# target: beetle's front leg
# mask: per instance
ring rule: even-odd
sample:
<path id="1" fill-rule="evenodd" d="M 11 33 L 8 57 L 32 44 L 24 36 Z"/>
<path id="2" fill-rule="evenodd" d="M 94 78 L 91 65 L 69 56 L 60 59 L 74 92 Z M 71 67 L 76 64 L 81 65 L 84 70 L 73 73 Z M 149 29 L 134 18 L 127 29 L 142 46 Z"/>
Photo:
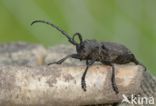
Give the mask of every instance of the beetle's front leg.
<path id="1" fill-rule="evenodd" d="M 91 60 L 89 63 L 89 60 L 86 60 L 86 64 L 87 66 L 82 76 L 81 81 L 81 86 L 84 91 L 86 91 L 86 86 L 85 77 L 89 67 L 94 64 L 95 60 Z"/>
<path id="2" fill-rule="evenodd" d="M 80 56 L 77 54 L 73 54 L 69 55 L 56 62 L 48 63 L 48 65 L 55 64 L 62 64 L 66 59 L 71 58 L 80 59 Z"/>

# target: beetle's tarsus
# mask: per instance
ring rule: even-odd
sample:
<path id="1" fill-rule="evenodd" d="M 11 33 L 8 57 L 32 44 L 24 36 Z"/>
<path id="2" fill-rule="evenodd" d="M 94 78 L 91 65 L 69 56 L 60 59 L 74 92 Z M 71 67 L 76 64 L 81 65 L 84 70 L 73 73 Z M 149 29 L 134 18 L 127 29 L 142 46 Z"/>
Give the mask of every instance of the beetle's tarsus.
<path id="1" fill-rule="evenodd" d="M 84 91 L 86 91 L 86 84 L 85 80 L 82 80 L 81 82 L 81 86 Z"/>

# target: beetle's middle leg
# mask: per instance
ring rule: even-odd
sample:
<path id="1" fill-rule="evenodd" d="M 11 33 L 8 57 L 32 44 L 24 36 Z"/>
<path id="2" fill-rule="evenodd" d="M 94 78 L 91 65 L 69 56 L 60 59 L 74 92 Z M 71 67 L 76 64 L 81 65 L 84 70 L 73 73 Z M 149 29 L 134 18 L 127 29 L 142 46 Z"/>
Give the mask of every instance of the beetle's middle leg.
<path id="1" fill-rule="evenodd" d="M 89 67 L 94 64 L 95 60 L 91 60 L 89 63 L 89 60 L 86 60 L 86 64 L 87 66 L 82 76 L 81 81 L 81 86 L 84 91 L 86 91 L 86 86 L 85 77 Z"/>
<path id="2" fill-rule="evenodd" d="M 55 62 L 49 63 L 48 64 L 48 65 L 55 64 L 62 64 L 65 60 L 69 58 L 73 58 L 80 59 L 79 55 L 77 54 L 70 54 L 72 55 L 68 55 L 60 60 Z"/>
<path id="3" fill-rule="evenodd" d="M 115 78 L 115 68 L 114 64 L 109 61 L 104 61 L 101 63 L 108 65 L 112 67 L 112 74 L 111 79 L 112 87 L 116 94 L 120 93 L 119 92 L 118 89 Z"/>

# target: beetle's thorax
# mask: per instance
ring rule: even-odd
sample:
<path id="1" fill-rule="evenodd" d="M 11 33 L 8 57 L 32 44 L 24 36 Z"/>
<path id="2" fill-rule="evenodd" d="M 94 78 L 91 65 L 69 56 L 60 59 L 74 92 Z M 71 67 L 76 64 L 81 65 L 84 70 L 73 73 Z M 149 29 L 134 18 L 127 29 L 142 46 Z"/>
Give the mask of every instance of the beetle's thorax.
<path id="1" fill-rule="evenodd" d="M 77 52 L 81 58 L 82 59 L 91 59 L 95 58 L 95 54 L 99 51 L 99 47 L 100 47 L 98 42 L 95 40 L 86 40 L 82 42 L 78 45 L 76 47 Z"/>

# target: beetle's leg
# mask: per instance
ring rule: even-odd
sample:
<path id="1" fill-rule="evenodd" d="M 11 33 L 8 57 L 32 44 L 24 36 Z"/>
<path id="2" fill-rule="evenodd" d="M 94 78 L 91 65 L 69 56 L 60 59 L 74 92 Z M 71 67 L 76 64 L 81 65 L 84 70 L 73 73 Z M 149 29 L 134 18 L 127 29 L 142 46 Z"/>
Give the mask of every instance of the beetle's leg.
<path id="1" fill-rule="evenodd" d="M 114 62 L 120 64 L 125 64 L 130 62 L 134 62 L 136 65 L 140 65 L 144 67 L 144 71 L 146 71 L 146 67 L 138 61 L 134 55 L 135 54 L 126 54 L 118 56 Z"/>
<path id="2" fill-rule="evenodd" d="M 137 65 L 142 65 L 140 66 L 144 67 L 144 71 L 146 71 L 147 70 L 145 66 L 136 59 L 134 55 L 133 54 L 133 58 L 130 60 L 133 62 Z"/>
<path id="3" fill-rule="evenodd" d="M 62 64 L 65 60 L 69 58 L 73 58 L 80 59 L 79 55 L 77 54 L 72 54 L 70 55 L 69 55 L 56 62 L 48 63 L 48 65 L 55 64 Z"/>
<path id="4" fill-rule="evenodd" d="M 145 66 L 141 63 L 139 62 L 135 59 L 132 61 L 137 65 L 141 65 L 144 69 L 145 72 L 147 70 Z"/>
<path id="5" fill-rule="evenodd" d="M 112 87 L 116 94 L 120 93 L 119 92 L 118 89 L 115 78 L 115 69 L 114 64 L 110 63 L 110 64 L 112 68 L 112 78 L 111 76 Z"/>
<path id="6" fill-rule="evenodd" d="M 108 65 L 112 67 L 112 76 L 111 77 L 112 87 L 116 94 L 120 93 L 119 92 L 118 89 L 115 78 L 115 68 L 114 64 L 109 61 L 104 61 L 101 63 Z"/>
<path id="7" fill-rule="evenodd" d="M 84 91 L 86 91 L 86 85 L 85 78 L 87 71 L 90 66 L 94 64 L 95 60 L 91 60 L 90 63 L 87 59 L 86 62 L 86 64 L 87 66 L 82 76 L 81 81 L 81 86 Z"/>

